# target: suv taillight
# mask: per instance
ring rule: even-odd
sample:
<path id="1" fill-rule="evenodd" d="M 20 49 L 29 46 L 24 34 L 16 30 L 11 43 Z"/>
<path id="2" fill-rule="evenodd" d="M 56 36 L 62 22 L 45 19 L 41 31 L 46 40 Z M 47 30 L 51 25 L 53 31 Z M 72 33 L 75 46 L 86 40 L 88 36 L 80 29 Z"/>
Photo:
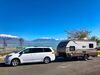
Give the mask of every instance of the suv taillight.
<path id="1" fill-rule="evenodd" d="M 52 52 L 52 54 L 55 54 L 55 52 Z"/>

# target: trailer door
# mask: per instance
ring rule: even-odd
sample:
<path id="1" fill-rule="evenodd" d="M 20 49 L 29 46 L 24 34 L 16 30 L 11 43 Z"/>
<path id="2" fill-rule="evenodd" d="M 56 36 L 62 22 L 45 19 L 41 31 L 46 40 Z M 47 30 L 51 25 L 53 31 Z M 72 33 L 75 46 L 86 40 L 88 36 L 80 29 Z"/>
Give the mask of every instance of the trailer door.
<path id="1" fill-rule="evenodd" d="M 69 50 L 71 51 L 75 51 L 75 46 L 70 46 Z"/>

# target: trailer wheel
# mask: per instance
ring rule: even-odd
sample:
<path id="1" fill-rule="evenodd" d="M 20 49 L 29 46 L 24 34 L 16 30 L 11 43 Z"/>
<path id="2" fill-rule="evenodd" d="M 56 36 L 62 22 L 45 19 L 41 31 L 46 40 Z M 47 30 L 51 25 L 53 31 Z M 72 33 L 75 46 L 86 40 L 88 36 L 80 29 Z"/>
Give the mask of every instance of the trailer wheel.
<path id="1" fill-rule="evenodd" d="M 89 56 L 90 55 L 86 54 L 83 56 L 83 58 L 85 61 L 88 60 Z"/>

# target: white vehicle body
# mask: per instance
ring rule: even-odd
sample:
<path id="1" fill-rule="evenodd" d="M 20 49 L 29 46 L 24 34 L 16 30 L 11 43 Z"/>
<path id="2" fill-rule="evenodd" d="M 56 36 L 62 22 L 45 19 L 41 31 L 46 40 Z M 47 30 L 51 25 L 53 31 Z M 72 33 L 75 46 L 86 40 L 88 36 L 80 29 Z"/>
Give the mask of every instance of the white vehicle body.
<path id="1" fill-rule="evenodd" d="M 50 58 L 50 61 L 54 61 L 55 60 L 55 54 L 54 54 L 54 50 L 51 47 L 27 47 L 27 48 L 25 48 L 25 49 L 17 53 L 12 53 L 10 54 L 5 57 L 5 64 L 7 64 L 10 65 L 13 59 L 19 59 L 20 60 L 20 64 L 22 64 L 22 63 L 31 63 L 31 62 L 43 62 L 46 57 Z M 28 50 L 31 50 L 31 52 L 28 52 Z M 43 52 L 40 51 L 43 50 Z M 49 51 L 46 51 L 46 50 L 49 50 Z M 45 50 L 45 51 L 44 51 Z"/>

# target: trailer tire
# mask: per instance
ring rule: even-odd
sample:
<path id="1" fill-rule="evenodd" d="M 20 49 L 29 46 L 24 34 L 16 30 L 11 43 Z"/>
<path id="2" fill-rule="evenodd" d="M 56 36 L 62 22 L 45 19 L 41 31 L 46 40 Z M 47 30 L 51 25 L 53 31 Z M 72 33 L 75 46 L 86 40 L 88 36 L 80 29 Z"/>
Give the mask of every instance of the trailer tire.
<path id="1" fill-rule="evenodd" d="M 89 56 L 88 54 L 84 54 L 83 58 L 86 62 L 88 60 Z"/>

